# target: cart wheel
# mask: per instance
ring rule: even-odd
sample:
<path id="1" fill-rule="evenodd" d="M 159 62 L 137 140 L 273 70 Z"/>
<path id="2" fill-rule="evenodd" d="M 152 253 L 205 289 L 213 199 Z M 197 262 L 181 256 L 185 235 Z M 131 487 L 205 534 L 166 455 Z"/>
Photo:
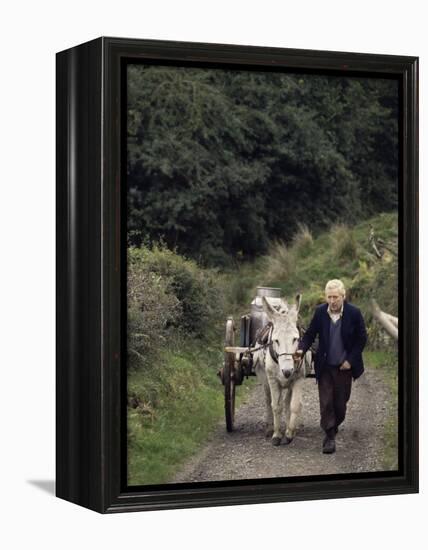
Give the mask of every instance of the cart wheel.
<path id="1" fill-rule="evenodd" d="M 228 432 L 233 431 L 235 406 L 235 353 L 225 352 L 224 363 L 224 380 L 225 402 L 225 408 L 226 428 Z M 229 318 L 226 323 L 225 342 L 225 346 L 234 346 L 235 334 L 233 319 Z"/>

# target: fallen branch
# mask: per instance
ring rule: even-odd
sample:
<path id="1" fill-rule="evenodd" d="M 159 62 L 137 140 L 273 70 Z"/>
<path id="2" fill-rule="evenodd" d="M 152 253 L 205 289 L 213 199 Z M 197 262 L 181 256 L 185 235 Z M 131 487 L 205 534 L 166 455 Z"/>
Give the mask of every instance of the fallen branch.
<path id="1" fill-rule="evenodd" d="M 396 340 L 398 340 L 398 320 L 397 318 L 382 311 L 375 300 L 372 298 L 372 309 L 373 315 L 390 336 L 391 336 Z"/>
<path id="2" fill-rule="evenodd" d="M 385 312 L 382 312 L 385 317 L 398 329 L 398 318 Z"/>

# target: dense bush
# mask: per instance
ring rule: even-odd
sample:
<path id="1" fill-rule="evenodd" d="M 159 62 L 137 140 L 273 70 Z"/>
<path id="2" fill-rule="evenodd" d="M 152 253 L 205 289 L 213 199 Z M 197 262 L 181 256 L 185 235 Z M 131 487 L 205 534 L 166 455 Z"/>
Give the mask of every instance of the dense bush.
<path id="1" fill-rule="evenodd" d="M 139 294 L 140 298 L 136 302 L 144 305 L 140 321 L 155 335 L 157 330 L 161 335 L 168 331 L 172 331 L 177 334 L 200 337 L 211 331 L 218 321 L 224 317 L 223 308 L 223 296 L 214 271 L 200 268 L 194 261 L 186 259 L 165 247 L 155 246 L 150 249 L 146 247 L 129 249 L 128 275 L 128 291 L 130 315 L 131 320 L 135 314 L 135 310 L 130 307 L 136 301 L 130 293 L 135 292 L 134 288 L 140 288 Z M 152 293 L 150 297 L 142 298 L 144 292 Z"/>
<path id="2" fill-rule="evenodd" d="M 179 318 L 182 312 L 180 303 L 176 296 L 170 292 L 166 283 L 161 277 L 149 272 L 145 267 L 133 257 L 132 251 L 130 251 L 128 265 L 127 295 L 128 303 L 128 366 L 133 367 L 140 365 L 146 365 L 153 360 L 156 353 L 161 345 L 165 344 L 172 326 Z"/>

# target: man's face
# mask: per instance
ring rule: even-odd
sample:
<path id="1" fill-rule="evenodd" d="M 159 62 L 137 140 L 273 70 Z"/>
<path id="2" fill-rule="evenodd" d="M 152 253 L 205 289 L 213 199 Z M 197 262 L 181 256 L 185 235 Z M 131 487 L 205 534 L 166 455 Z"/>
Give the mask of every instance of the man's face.
<path id="1" fill-rule="evenodd" d="M 326 291 L 326 300 L 329 306 L 330 310 L 334 313 L 336 313 L 340 311 L 342 307 L 344 300 L 344 298 L 340 291 L 336 289 L 332 289 L 334 290 L 330 290 Z"/>

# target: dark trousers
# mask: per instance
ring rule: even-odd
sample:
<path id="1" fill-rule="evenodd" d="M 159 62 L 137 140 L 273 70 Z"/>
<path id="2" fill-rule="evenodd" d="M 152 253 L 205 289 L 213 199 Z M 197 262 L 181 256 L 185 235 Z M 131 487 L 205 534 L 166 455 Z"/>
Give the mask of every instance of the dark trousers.
<path id="1" fill-rule="evenodd" d="M 318 382 L 318 386 L 321 418 L 320 425 L 329 437 L 334 438 L 335 430 L 345 419 L 347 403 L 351 395 L 352 377 L 351 370 L 340 370 L 338 366 L 325 366 L 322 370 Z"/>

